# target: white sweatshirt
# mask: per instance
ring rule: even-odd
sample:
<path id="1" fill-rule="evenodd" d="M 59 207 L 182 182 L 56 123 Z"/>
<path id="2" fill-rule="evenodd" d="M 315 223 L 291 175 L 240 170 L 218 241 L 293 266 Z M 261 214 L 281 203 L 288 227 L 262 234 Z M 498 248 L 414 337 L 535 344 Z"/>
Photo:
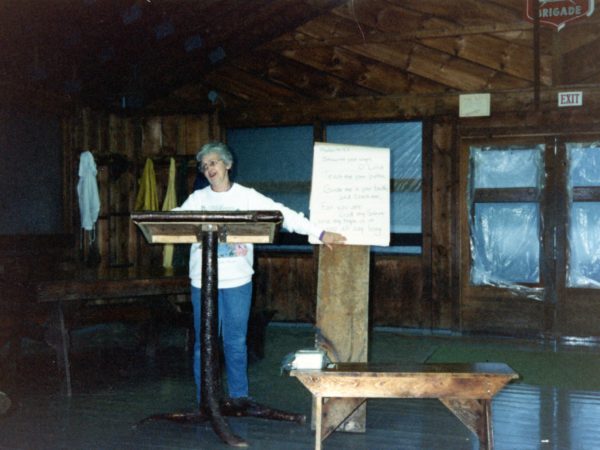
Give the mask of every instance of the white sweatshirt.
<path id="1" fill-rule="evenodd" d="M 228 191 L 222 192 L 214 192 L 210 186 L 197 190 L 190 195 L 182 205 L 174 210 L 211 211 L 241 211 L 274 210 L 281 211 L 284 219 L 282 226 L 289 231 L 318 238 L 323 230 L 313 224 L 301 213 L 296 212 L 280 203 L 276 202 L 253 189 L 234 183 Z M 218 289 L 238 287 L 250 282 L 253 274 L 253 244 L 228 244 L 220 243 L 218 247 Z M 202 252 L 199 244 L 192 244 L 190 254 L 189 274 L 192 286 L 200 288 L 201 284 Z"/>

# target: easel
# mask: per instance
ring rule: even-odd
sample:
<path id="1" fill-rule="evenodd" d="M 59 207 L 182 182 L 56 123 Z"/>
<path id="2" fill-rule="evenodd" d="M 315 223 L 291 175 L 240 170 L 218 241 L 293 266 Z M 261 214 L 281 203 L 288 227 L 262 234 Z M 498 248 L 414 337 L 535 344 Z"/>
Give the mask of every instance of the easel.
<path id="1" fill-rule="evenodd" d="M 328 249 L 321 249 L 319 253 L 319 266 L 317 292 L 316 326 L 317 330 L 316 344 L 326 351 L 331 362 L 368 362 L 368 319 L 370 246 L 344 245 Z M 324 414 L 323 427 L 331 432 L 336 429 L 349 432 L 366 432 L 366 402 L 360 406 L 354 398 L 330 398 L 323 406 Z M 313 400 L 312 426 L 315 427 L 316 405 Z"/>
<path id="2" fill-rule="evenodd" d="M 218 212 L 175 211 L 171 212 L 153 212 L 133 213 L 131 217 L 141 230 L 148 242 L 153 244 L 184 243 L 202 243 L 202 280 L 201 333 L 202 347 L 201 370 L 201 403 L 197 413 L 182 413 L 160 414 L 149 417 L 143 421 L 163 419 L 181 422 L 194 422 L 210 420 L 214 431 L 224 442 L 232 446 L 243 447 L 248 445 L 244 439 L 232 433 L 223 416 L 251 416 L 274 420 L 305 423 L 305 416 L 273 409 L 259 404 L 251 400 L 247 400 L 242 403 L 223 398 L 217 341 L 218 335 L 218 278 L 217 247 L 219 242 L 234 243 L 271 243 L 279 229 L 283 219 L 282 214 L 278 211 L 252 211 Z"/>
<path id="3" fill-rule="evenodd" d="M 341 232 L 348 240 L 347 244 L 319 252 L 316 323 L 317 331 L 316 344 L 326 351 L 332 362 L 366 362 L 368 358 L 368 322 L 370 245 L 389 245 L 390 193 L 390 149 L 351 145 L 317 142 L 314 146 L 313 171 L 310 206 L 311 218 L 325 228 Z M 361 405 L 352 398 L 330 398 L 323 405 L 323 427 L 332 431 L 336 429 L 355 432 L 364 432 L 366 428 L 366 404 Z M 313 401 L 313 417 L 312 424 L 314 428 L 317 405 Z"/>

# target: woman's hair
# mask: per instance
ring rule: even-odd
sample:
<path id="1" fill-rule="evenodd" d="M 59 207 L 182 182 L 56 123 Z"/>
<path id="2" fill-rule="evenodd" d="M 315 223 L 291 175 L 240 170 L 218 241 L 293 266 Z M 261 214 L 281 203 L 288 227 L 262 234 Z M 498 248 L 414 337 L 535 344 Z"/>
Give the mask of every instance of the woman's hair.
<path id="1" fill-rule="evenodd" d="M 200 150 L 196 156 L 196 160 L 201 163 L 204 156 L 214 153 L 218 154 L 220 159 L 227 165 L 233 165 L 233 156 L 227 145 L 223 143 L 219 142 L 211 142 L 202 146 Z"/>

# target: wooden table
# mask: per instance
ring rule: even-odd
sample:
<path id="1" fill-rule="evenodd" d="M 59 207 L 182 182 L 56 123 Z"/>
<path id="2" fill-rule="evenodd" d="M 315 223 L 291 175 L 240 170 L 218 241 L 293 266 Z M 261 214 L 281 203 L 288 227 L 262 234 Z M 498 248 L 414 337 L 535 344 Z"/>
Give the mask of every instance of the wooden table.
<path id="1" fill-rule="evenodd" d="M 175 271 L 168 271 L 162 268 L 124 268 L 94 269 L 79 267 L 71 271 L 57 272 L 50 278 L 31 282 L 38 302 L 55 304 L 54 312 L 50 318 L 50 328 L 56 331 L 58 341 L 56 350 L 60 368 L 64 373 L 67 397 L 72 395 L 71 377 L 69 351 L 70 344 L 68 330 L 65 322 L 64 311 L 65 304 L 80 301 L 104 301 L 108 302 L 126 298 L 148 299 L 148 298 L 179 294 L 189 294 L 190 284 L 187 269 L 179 269 Z"/>
<path id="2" fill-rule="evenodd" d="M 481 449 L 493 449 L 493 441 L 491 410 L 491 399 L 509 382 L 520 377 L 505 363 L 399 364 L 335 363 L 322 370 L 291 370 L 290 375 L 295 377 L 315 396 L 315 449 L 320 450 L 323 442 L 350 414 L 368 398 L 437 398 L 451 411 L 478 437 Z M 346 413 L 339 413 L 334 407 L 336 398 L 351 398 L 355 401 Z"/>

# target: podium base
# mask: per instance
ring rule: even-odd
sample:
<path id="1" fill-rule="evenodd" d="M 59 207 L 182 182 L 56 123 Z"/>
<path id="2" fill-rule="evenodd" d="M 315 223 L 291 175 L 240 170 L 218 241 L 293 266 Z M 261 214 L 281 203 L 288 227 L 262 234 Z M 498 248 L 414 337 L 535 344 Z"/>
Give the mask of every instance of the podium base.
<path id="1" fill-rule="evenodd" d="M 228 399 L 220 401 L 220 410 L 221 416 L 236 417 L 255 417 L 264 419 L 291 422 L 302 424 L 306 423 L 306 415 L 300 414 L 292 413 L 266 406 L 247 398 L 239 399 Z M 205 407 L 201 407 L 199 411 L 193 412 L 184 412 L 164 413 L 152 415 L 144 419 L 137 424 L 141 425 L 151 421 L 166 420 L 181 423 L 201 423 L 210 420 L 215 433 L 227 444 L 236 447 L 245 447 L 249 444 L 242 438 L 232 434 L 226 422 L 220 417 L 211 417 L 208 411 Z"/>

